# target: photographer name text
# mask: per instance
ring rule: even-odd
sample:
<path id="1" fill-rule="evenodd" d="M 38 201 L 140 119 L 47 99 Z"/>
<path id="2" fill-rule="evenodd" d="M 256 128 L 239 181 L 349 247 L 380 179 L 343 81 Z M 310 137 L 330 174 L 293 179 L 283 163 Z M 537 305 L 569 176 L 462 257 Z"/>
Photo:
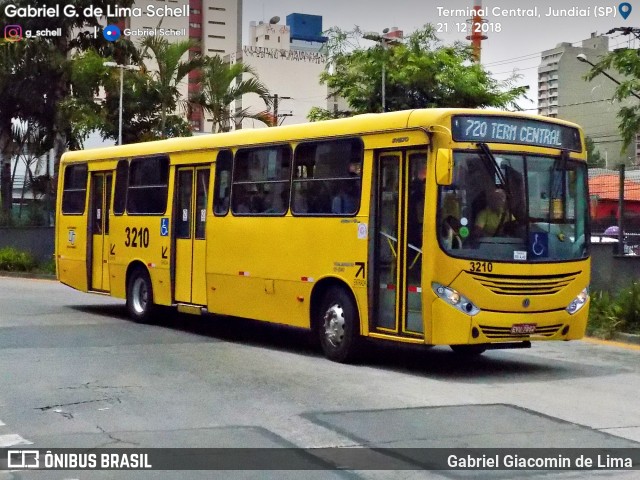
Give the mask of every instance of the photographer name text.
<path id="1" fill-rule="evenodd" d="M 136 7 L 120 7 L 117 5 L 108 5 L 106 9 L 97 7 L 91 5 L 81 9 L 74 5 L 66 4 L 68 5 L 58 5 L 47 7 L 32 7 L 34 6 L 19 7 L 15 5 L 7 5 L 4 10 L 5 15 L 10 18 L 59 18 L 62 16 L 69 18 L 82 17 L 108 17 L 116 18 L 149 16 L 150 17 L 189 17 L 189 5 L 185 5 L 177 7 L 148 5 L 144 8 Z"/>

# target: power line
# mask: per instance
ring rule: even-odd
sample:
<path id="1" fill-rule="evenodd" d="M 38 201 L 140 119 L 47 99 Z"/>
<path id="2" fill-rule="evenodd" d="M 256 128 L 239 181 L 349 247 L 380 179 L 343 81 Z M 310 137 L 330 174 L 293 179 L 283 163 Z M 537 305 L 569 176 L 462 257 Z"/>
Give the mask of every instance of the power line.
<path id="1" fill-rule="evenodd" d="M 613 100 L 614 99 L 603 99 L 601 100 L 596 100 L 580 102 L 568 104 L 556 105 L 550 105 L 547 107 L 540 107 L 524 109 L 518 110 L 521 111 L 536 111 L 540 109 L 541 108 L 558 108 L 562 107 L 575 106 L 594 103 L 605 102 Z"/>
<path id="2" fill-rule="evenodd" d="M 532 60 L 536 58 L 541 56 L 544 51 L 552 50 L 554 49 L 548 49 L 540 51 L 522 55 L 521 56 L 511 57 L 482 64 L 486 67 L 504 65 L 511 63 L 517 63 L 528 60 Z M 629 39 L 623 39 L 612 46 L 614 48 L 622 44 L 629 43 Z M 577 40 L 579 41 L 569 42 L 572 46 L 579 47 L 584 40 Z M 626 34 L 620 33 L 608 38 L 611 40 L 618 38 Z"/>
<path id="3" fill-rule="evenodd" d="M 544 51 L 552 50 L 554 49 L 547 49 L 543 50 L 533 53 L 531 53 L 516 57 L 510 57 L 505 59 L 499 60 L 493 62 L 489 62 L 482 65 L 487 66 L 499 64 L 514 63 L 522 60 L 517 59 L 523 59 L 529 57 L 541 56 Z M 584 40 L 580 40 L 572 42 L 567 42 L 573 46 L 577 46 L 581 45 Z"/>

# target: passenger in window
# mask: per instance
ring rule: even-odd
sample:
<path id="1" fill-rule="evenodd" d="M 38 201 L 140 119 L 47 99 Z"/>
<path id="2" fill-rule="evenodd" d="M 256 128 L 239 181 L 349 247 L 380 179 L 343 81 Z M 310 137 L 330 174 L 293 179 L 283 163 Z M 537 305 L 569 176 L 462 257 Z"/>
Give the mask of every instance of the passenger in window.
<path id="1" fill-rule="evenodd" d="M 216 198 L 215 205 L 215 213 L 224 215 L 228 211 L 229 201 L 229 187 L 225 187 L 223 197 L 219 198 Z"/>
<path id="2" fill-rule="evenodd" d="M 508 211 L 507 204 L 507 196 L 505 191 L 501 188 L 497 188 L 489 193 L 487 200 L 487 207 L 478 213 L 475 223 L 475 230 L 476 236 L 496 236 L 503 235 L 505 225 L 515 220 L 512 214 Z"/>
<path id="3" fill-rule="evenodd" d="M 262 204 L 263 210 L 259 213 L 263 213 L 272 214 L 281 213 L 281 209 L 276 203 L 273 191 L 268 191 L 270 192 L 266 192 L 263 201 L 263 206 Z"/>
<path id="4" fill-rule="evenodd" d="M 314 214 L 325 214 L 329 212 L 332 206 L 331 197 L 328 187 L 322 182 L 315 182 L 308 186 L 309 188 L 307 196 L 308 212 Z"/>
<path id="5" fill-rule="evenodd" d="M 441 235 L 448 248 L 461 248 L 462 244 L 462 240 L 458 233 L 461 226 L 460 219 L 461 218 L 460 205 L 457 197 L 454 192 L 446 192 L 443 197 L 442 204 L 442 226 Z"/>
<path id="6" fill-rule="evenodd" d="M 265 206 L 267 201 L 265 196 L 256 190 L 251 197 L 250 206 L 252 213 L 264 213 L 268 207 Z"/>
<path id="7" fill-rule="evenodd" d="M 342 188 L 332 200 L 332 213 L 337 214 L 352 214 L 356 212 L 358 204 L 357 203 L 357 182 L 354 180 L 350 180 L 342 182 Z"/>
<path id="8" fill-rule="evenodd" d="M 251 209 L 250 202 L 251 200 L 248 195 L 244 188 L 240 187 L 241 188 L 234 189 L 234 195 L 236 195 L 237 200 L 235 200 L 235 204 L 234 213 L 244 214 L 251 213 Z"/>

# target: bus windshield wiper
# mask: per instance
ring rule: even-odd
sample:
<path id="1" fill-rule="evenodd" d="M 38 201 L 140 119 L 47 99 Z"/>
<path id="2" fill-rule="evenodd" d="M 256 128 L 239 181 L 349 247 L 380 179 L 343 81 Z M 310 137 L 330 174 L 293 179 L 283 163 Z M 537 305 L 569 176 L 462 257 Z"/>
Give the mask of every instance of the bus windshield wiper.
<path id="1" fill-rule="evenodd" d="M 508 196 L 509 192 L 509 187 L 507 183 L 503 173 L 498 164 L 497 161 L 486 143 L 480 142 L 477 145 L 479 149 L 490 161 L 493 169 L 495 173 L 498 177 L 501 183 L 504 187 Z"/>

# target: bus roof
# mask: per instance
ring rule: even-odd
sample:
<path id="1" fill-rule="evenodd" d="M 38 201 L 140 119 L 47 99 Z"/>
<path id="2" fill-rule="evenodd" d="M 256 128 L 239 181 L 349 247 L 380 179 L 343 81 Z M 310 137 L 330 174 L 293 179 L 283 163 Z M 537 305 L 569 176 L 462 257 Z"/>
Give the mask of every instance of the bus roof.
<path id="1" fill-rule="evenodd" d="M 272 128 L 244 129 L 230 132 L 176 138 L 77 151 L 66 152 L 62 158 L 63 162 L 86 161 L 149 155 L 155 153 L 170 153 L 188 150 L 193 151 L 217 148 L 228 148 L 241 146 L 341 136 L 369 134 L 377 132 L 394 131 L 409 128 L 423 128 L 427 129 L 433 125 L 441 124 L 453 115 L 491 115 L 526 118 L 575 127 L 579 126 L 572 123 L 556 119 L 517 112 L 507 112 L 495 110 L 462 109 L 452 108 L 439 108 L 437 109 L 418 109 L 384 113 L 371 113 L 358 115 L 348 118 L 283 126 Z"/>

